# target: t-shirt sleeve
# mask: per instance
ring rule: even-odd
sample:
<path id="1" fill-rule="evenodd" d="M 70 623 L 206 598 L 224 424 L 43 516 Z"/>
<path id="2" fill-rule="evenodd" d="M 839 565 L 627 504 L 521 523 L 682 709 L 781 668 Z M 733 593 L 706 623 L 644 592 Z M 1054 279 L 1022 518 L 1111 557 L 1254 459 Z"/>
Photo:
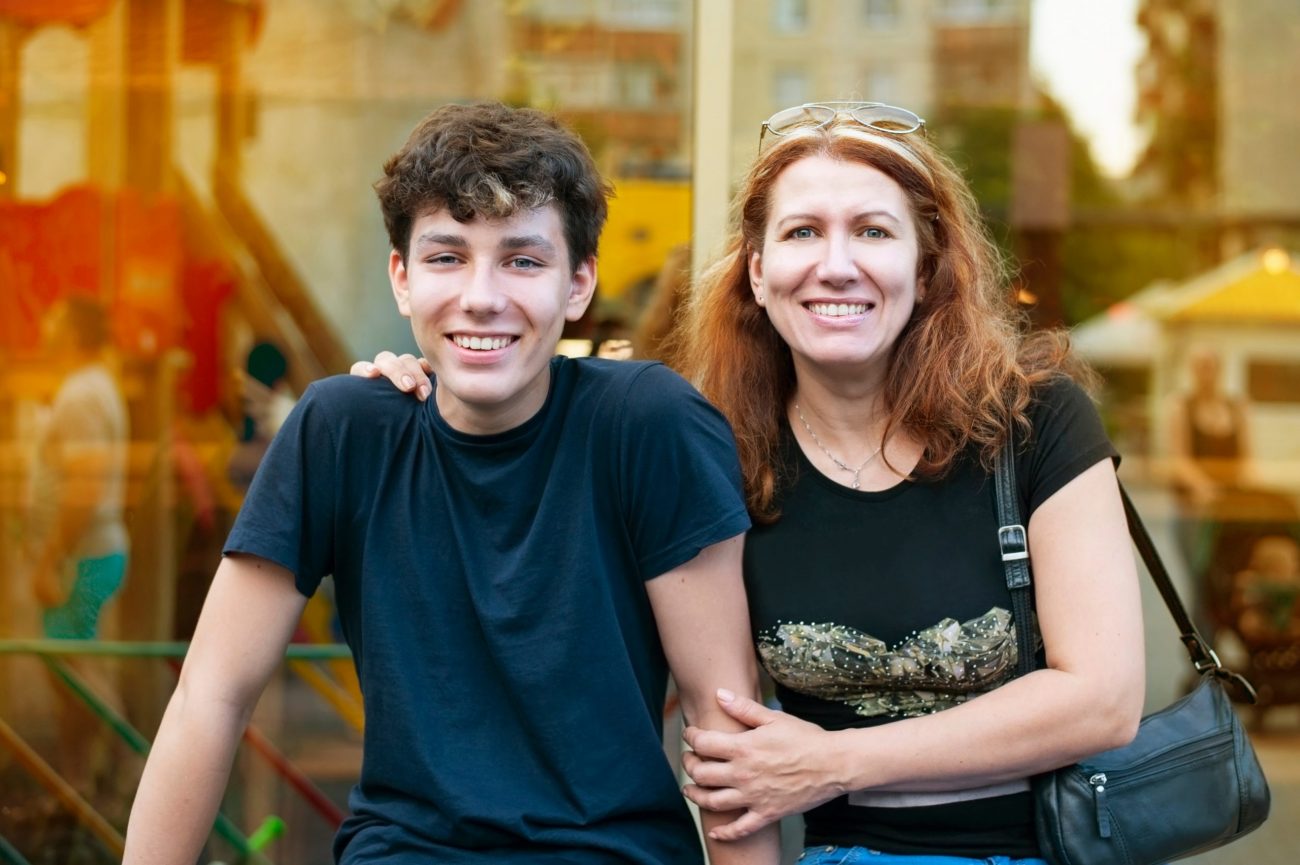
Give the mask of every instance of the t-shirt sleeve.
<path id="1" fill-rule="evenodd" d="M 1065 376 L 1058 376 L 1036 388 L 1029 412 L 1034 431 L 1030 448 L 1019 450 L 1017 458 L 1017 479 L 1021 489 L 1022 500 L 1028 502 L 1028 514 L 1084 471 L 1104 459 L 1113 459 L 1118 465 L 1119 455 L 1107 436 L 1100 415 L 1090 397 L 1077 383 Z"/>
<path id="2" fill-rule="evenodd" d="M 280 565 L 294 573 L 296 587 L 305 597 L 313 595 L 322 578 L 333 571 L 337 449 L 327 403 L 317 385 L 309 386 L 271 443 L 258 468 L 223 550 L 224 554 L 252 554 Z"/>
<path id="3" fill-rule="evenodd" d="M 621 417 L 620 452 L 621 498 L 633 547 L 644 579 L 654 578 L 694 558 L 705 547 L 745 532 L 751 526 L 743 498 L 740 470 L 732 432 L 724 417 L 682 378 L 663 365 L 649 365 L 635 377 L 626 395 Z"/>

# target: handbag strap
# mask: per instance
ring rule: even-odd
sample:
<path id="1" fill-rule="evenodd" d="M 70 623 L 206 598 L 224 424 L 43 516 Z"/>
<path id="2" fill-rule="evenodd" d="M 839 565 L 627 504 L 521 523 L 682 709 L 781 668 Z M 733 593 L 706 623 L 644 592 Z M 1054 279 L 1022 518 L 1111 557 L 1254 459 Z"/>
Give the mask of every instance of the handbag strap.
<path id="1" fill-rule="evenodd" d="M 1009 433 L 995 468 L 994 484 L 998 513 L 998 542 L 1012 604 L 1018 648 L 1017 675 L 1023 675 L 1034 670 L 1036 654 L 1031 633 L 1032 577 L 1026 529 L 1022 521 L 1020 497 L 1015 478 L 1015 445 Z M 1195 627 L 1150 536 L 1127 491 L 1121 483 L 1119 489 L 1131 538 L 1179 631 L 1180 638 L 1197 673 L 1209 672 L 1238 686 L 1252 704 L 1257 700 L 1255 690 L 1244 677 L 1224 667 L 1214 650 Z"/>
<path id="2" fill-rule="evenodd" d="M 1018 490 L 1016 485 L 1013 443 L 1009 434 L 994 474 L 999 526 L 997 536 L 1008 588 L 1011 596 L 1013 621 L 1016 629 L 1018 650 L 1017 676 L 1025 675 L 1034 670 L 1036 653 L 1033 644 L 1031 623 L 1033 606 L 1032 581 L 1028 545 L 1027 530 L 1022 521 Z"/>

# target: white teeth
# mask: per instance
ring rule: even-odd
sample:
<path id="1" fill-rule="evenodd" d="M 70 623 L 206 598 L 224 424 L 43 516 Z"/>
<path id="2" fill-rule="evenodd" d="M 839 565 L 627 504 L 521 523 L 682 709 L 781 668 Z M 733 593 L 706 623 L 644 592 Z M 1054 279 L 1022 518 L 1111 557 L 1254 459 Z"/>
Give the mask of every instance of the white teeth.
<path id="1" fill-rule="evenodd" d="M 510 344 L 512 337 L 482 337 L 476 336 L 454 335 L 453 340 L 458 347 L 474 350 L 497 350 Z"/>
<path id="2" fill-rule="evenodd" d="M 826 303 L 813 303 L 808 305 L 809 310 L 816 314 L 825 316 L 834 317 L 865 314 L 868 308 L 866 303 L 855 303 L 851 304 L 845 303 L 836 304 Z"/>

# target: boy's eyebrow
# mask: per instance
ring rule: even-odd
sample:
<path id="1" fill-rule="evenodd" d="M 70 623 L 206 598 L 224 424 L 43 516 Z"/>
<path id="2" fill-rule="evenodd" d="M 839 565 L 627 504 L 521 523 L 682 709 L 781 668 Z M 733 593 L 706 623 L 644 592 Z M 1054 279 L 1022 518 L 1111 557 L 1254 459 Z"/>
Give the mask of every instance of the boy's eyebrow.
<path id="1" fill-rule="evenodd" d="M 447 246 L 459 248 L 464 248 L 468 246 L 467 240 L 462 236 L 458 235 L 433 232 L 429 232 L 421 235 L 414 241 L 413 246 L 416 247 L 428 245 Z"/>
<path id="2" fill-rule="evenodd" d="M 556 251 L 554 244 L 541 235 L 529 235 L 527 236 L 513 236 L 504 238 L 501 242 L 500 247 L 507 250 L 530 249 L 536 249 L 544 253 L 553 255 Z"/>

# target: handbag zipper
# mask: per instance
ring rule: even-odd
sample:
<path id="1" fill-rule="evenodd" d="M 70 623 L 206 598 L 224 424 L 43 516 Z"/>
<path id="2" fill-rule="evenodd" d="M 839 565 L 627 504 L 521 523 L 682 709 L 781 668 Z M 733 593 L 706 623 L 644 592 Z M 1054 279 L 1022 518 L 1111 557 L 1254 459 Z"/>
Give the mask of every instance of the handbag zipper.
<path id="1" fill-rule="evenodd" d="M 1233 735 L 1231 730 L 1217 731 L 1206 737 L 1200 745 L 1189 753 L 1185 748 L 1177 754 L 1178 759 L 1168 761 L 1159 759 L 1149 760 L 1146 765 L 1137 770 L 1120 770 L 1112 783 L 1106 772 L 1096 771 L 1089 775 L 1086 782 L 1092 788 L 1098 835 L 1106 840 L 1112 836 L 1111 821 L 1106 799 L 1107 787 L 1135 782 L 1159 773 L 1196 762 L 1206 756 L 1232 747 Z"/>
<path id="2" fill-rule="evenodd" d="M 1100 838 L 1107 839 L 1111 837 L 1111 822 L 1108 808 L 1106 807 L 1105 788 L 1108 779 L 1106 773 L 1095 773 L 1088 778 L 1088 784 L 1093 787 L 1093 792 L 1098 834 Z"/>

